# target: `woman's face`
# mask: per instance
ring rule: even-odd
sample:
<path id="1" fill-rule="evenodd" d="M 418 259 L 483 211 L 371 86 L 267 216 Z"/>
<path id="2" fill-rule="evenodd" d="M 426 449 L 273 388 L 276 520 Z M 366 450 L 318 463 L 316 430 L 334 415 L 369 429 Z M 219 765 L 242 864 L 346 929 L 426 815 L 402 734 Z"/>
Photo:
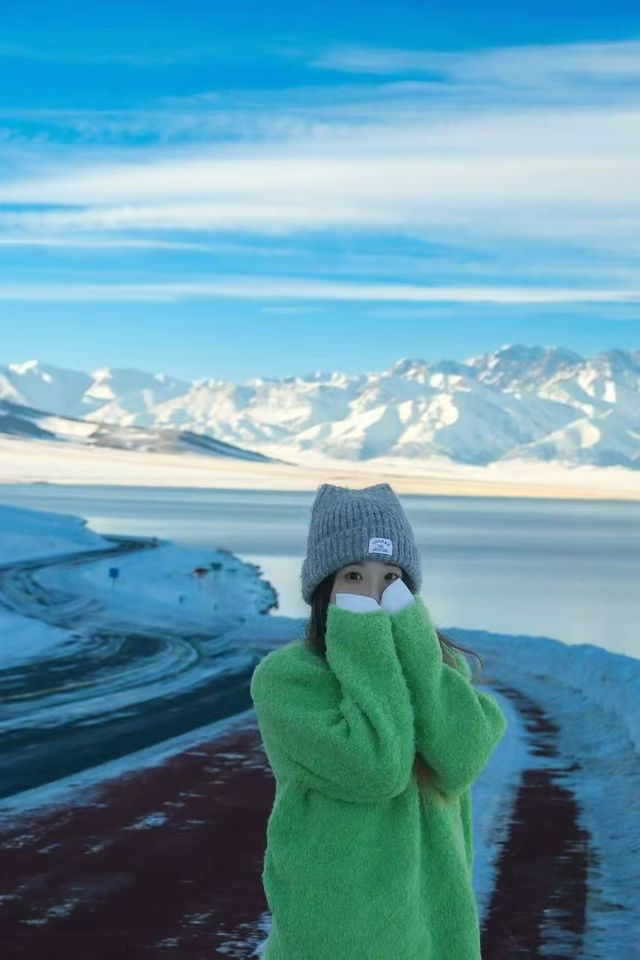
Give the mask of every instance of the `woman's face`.
<path id="1" fill-rule="evenodd" d="M 346 565 L 336 572 L 329 603 L 335 603 L 335 593 L 351 593 L 371 596 L 380 603 L 383 592 L 389 584 L 402 577 L 402 569 L 399 565 L 385 563 L 378 561 L 363 561 Z"/>

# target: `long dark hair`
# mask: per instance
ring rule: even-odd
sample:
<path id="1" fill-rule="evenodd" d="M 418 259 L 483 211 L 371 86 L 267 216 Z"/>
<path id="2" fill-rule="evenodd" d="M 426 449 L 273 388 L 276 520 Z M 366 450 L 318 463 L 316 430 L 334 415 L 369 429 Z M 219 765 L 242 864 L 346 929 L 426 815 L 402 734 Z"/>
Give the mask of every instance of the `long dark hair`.
<path id="1" fill-rule="evenodd" d="M 305 638 L 308 645 L 322 658 L 326 660 L 326 646 L 325 637 L 326 631 L 327 609 L 329 604 L 335 578 L 335 571 L 326 577 L 316 586 L 311 599 L 311 611 L 306 627 Z M 440 644 L 443 661 L 452 666 L 457 666 L 450 650 L 456 650 L 463 654 L 468 653 L 477 658 L 482 669 L 482 659 L 476 651 L 458 644 L 436 627 L 436 631 Z M 419 790 L 424 796 L 424 787 L 432 781 L 433 773 L 424 759 L 420 754 L 416 752 L 413 767 Z M 413 593 L 413 586 L 407 574 L 403 570 L 402 579 Z"/>

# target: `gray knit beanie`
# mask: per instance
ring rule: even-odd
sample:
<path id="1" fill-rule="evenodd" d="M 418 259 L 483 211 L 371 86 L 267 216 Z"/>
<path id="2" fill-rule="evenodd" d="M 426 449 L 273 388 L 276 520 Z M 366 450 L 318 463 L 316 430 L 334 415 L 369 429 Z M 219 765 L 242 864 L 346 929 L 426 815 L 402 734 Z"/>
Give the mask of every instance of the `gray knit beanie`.
<path id="1" fill-rule="evenodd" d="M 312 509 L 307 541 L 307 553 L 301 571 L 301 585 L 303 598 L 310 605 L 314 588 L 328 575 L 351 563 L 368 560 L 375 560 L 400 566 L 411 580 L 411 589 L 414 594 L 419 592 L 422 578 L 419 554 L 411 527 L 398 498 L 387 482 L 360 489 L 352 489 L 325 483 L 318 488 Z"/>

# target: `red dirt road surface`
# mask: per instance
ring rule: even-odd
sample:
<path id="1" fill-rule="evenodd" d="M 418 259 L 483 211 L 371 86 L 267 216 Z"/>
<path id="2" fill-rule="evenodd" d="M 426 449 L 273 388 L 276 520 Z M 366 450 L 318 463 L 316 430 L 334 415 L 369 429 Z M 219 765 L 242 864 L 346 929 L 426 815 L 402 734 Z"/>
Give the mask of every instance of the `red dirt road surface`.
<path id="1" fill-rule="evenodd" d="M 267 932 L 268 909 L 261 882 L 267 820 L 274 798 L 274 780 L 265 760 L 258 731 L 245 726 L 165 760 L 160 766 L 142 769 L 92 789 L 90 802 L 37 811 L 0 827 L 0 937 L 2 960 L 132 960 L 168 957 L 177 960 L 203 960 L 218 957 L 251 958 Z"/>
<path id="2" fill-rule="evenodd" d="M 261 879 L 268 821 L 276 789 L 254 721 L 250 716 L 220 734 L 148 767 L 110 779 L 67 802 L 0 822 L 0 941 L 2 960 L 204 960 L 257 957 L 257 947 L 268 933 L 270 917 Z M 567 760 L 557 756 L 555 725 L 537 705 L 508 687 L 499 688 L 514 700 L 525 722 L 532 746 L 548 762 L 523 776 L 507 840 L 498 862 L 496 884 L 482 932 L 483 960 L 578 956 L 585 922 L 586 874 L 590 838 L 579 828 L 576 801 L 562 779 Z"/>

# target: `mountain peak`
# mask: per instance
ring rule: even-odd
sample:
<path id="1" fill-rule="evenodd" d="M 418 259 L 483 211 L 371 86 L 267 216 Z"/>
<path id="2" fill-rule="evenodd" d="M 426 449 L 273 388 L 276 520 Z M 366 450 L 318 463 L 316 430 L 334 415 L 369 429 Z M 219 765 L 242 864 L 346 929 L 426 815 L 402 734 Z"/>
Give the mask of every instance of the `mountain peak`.
<path id="1" fill-rule="evenodd" d="M 425 360 L 418 358 L 413 359 L 409 358 L 403 358 L 396 361 L 387 369 L 390 374 L 401 376 L 412 371 L 419 369 L 423 369 L 425 366 Z"/>
<path id="2" fill-rule="evenodd" d="M 125 367 L 102 367 L 89 374 L 76 370 L 65 370 L 34 360 L 0 367 L 0 399 L 39 411 L 74 418 L 71 436 L 76 438 L 78 419 L 105 424 L 111 441 L 122 430 L 121 443 L 144 444 L 170 427 L 208 436 L 222 443 L 280 457 L 288 446 L 294 458 L 309 450 L 319 457 L 367 460 L 379 455 L 417 459 L 444 456 L 455 462 L 482 464 L 512 459 L 556 461 L 640 469 L 637 434 L 640 387 L 640 352 L 612 348 L 586 360 L 567 348 L 510 343 L 465 362 L 404 357 L 384 369 L 358 374 L 316 371 L 308 376 L 255 377 L 243 386 L 221 378 L 186 381 Z M 21 426 L 5 416 L 0 431 L 23 430 L 24 436 L 33 436 L 34 417 Z M 130 438 L 129 430 L 143 431 Z"/>

